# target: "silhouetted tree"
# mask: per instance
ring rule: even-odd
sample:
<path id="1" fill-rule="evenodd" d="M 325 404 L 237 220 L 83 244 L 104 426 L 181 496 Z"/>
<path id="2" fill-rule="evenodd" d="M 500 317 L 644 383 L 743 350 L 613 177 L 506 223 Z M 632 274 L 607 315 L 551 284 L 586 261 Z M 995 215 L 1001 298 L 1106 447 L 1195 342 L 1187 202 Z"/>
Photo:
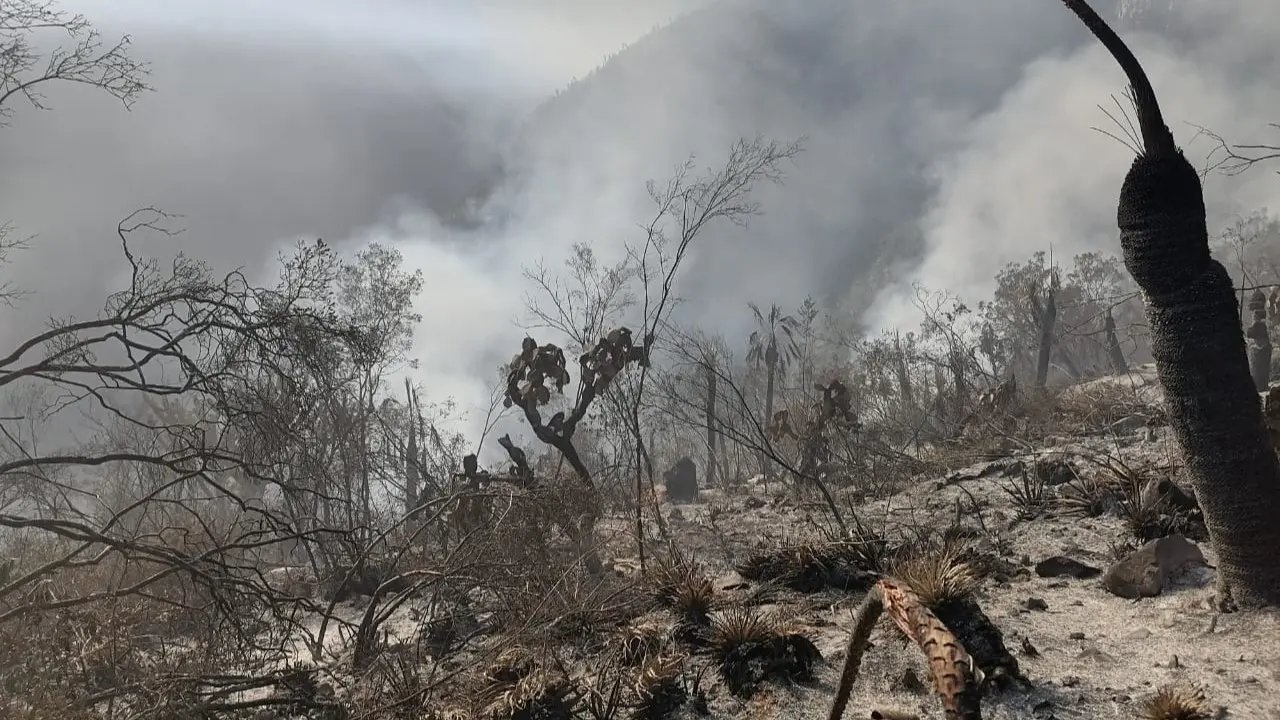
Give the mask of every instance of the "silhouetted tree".
<path id="1" fill-rule="evenodd" d="M 778 305 L 772 303 L 768 316 L 764 315 L 755 303 L 747 303 L 759 328 L 749 335 L 746 361 L 758 367 L 762 366 L 766 369 L 765 418 L 773 418 L 773 412 L 776 382 L 785 372 L 791 362 L 801 356 L 795 337 L 801 323 L 793 316 L 784 314 Z M 760 452 L 760 471 L 767 475 L 770 471 L 765 453 Z"/>

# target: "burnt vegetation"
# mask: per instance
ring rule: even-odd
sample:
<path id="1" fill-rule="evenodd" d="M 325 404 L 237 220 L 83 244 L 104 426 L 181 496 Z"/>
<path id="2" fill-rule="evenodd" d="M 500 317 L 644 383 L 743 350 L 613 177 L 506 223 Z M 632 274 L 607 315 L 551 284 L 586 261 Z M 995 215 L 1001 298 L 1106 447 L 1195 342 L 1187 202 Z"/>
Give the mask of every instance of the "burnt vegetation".
<path id="1" fill-rule="evenodd" d="M 950 718 L 1053 717 L 1088 680 L 1052 678 L 1044 657 L 1086 637 L 1030 638 L 1051 602 L 1026 592 L 1062 589 L 1076 607 L 1200 588 L 1182 572 L 1202 547 L 1216 555 L 1216 605 L 1222 612 L 1279 602 L 1280 390 L 1271 386 L 1271 333 L 1280 305 L 1280 223 L 1261 213 L 1209 240 L 1197 176 L 1175 145 L 1139 63 L 1086 3 L 1066 1 L 1119 62 L 1132 83 L 1142 147 L 1119 196 L 1122 255 L 1087 253 L 1062 261 L 1039 250 L 999 271 L 992 295 L 972 305 L 944 291 L 917 288 L 918 327 L 869 337 L 844 310 L 808 299 L 796 307 L 745 305 L 741 338 L 680 322 L 677 278 L 706 227 L 744 225 L 758 212 L 753 192 L 776 182 L 802 147 L 757 139 L 734 143 L 720 164 L 699 173 L 691 160 L 651 190 L 653 216 L 619 251 L 577 245 L 562 266 L 529 268 L 528 335 L 512 337 L 513 358 L 495 371 L 483 438 L 455 433 L 458 411 L 410 373 L 423 279 L 393 247 L 371 244 L 346 255 L 317 240 L 281 255 L 276 280 L 263 286 L 181 256 L 170 264 L 133 252 L 138 234 L 176 232 L 175 219 L 154 208 L 131 214 L 116 230 L 129 280 L 93 314 L 56 319 L 0 359 L 0 717 L 31 719 L 307 718 L 563 720 L 708 716 L 845 717 L 849 706 L 912 701 Z M 129 59 L 127 43 L 105 45 L 83 20 L 24 2 L 0 6 L 12 63 L 0 107 L 59 79 L 93 85 L 129 104 L 146 88 L 145 66 Z M 1098 681 L 1085 712 L 1164 720 L 1220 717 L 1201 686 L 1178 680 L 1135 700 Z M 24 35 L 49 22 L 76 39 L 43 74 Z M 1088 537 L 1111 548 L 1107 571 L 1087 565 L 1092 555 L 1061 537 Z M 1209 250 L 1234 247 L 1241 271 L 1230 275 Z M 1104 655 L 1079 648 L 1054 660 L 1070 666 Z M 864 675 L 875 665 L 887 680 L 871 688 Z M 870 717 L 915 717 L 877 705 Z M 1236 301 L 1252 282 L 1247 320 Z M 0 234 L 0 254 L 22 249 Z"/>

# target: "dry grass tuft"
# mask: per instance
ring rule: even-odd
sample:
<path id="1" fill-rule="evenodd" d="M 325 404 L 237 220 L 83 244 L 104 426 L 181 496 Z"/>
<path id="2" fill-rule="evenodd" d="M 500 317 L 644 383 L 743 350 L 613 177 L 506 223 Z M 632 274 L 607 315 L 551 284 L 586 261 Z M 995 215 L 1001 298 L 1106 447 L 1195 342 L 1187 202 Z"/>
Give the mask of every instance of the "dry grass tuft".
<path id="1" fill-rule="evenodd" d="M 907 555 L 896 561 L 893 566 L 892 576 L 911 587 L 926 607 L 934 607 L 943 602 L 969 598 L 981 584 L 983 577 L 965 558 L 965 548 L 954 542 L 941 547 L 926 548 Z"/>
<path id="2" fill-rule="evenodd" d="M 682 654 L 655 657 L 644 664 L 635 681 L 634 692 L 637 700 L 633 717 L 639 720 L 657 720 L 668 717 L 688 700 L 688 692 L 681 681 L 687 656 Z"/>
<path id="3" fill-rule="evenodd" d="M 1155 694 L 1142 701 L 1138 714 L 1139 720 L 1209 720 L 1214 717 L 1202 689 L 1194 685 L 1166 685 L 1159 688 Z"/>
<path id="4" fill-rule="evenodd" d="M 559 720 L 570 720 L 582 697 L 580 690 L 574 682 L 562 673 L 550 671 L 535 664 L 521 649 L 514 648 L 501 656 L 485 670 L 485 675 L 489 682 L 479 693 L 482 706 L 481 716 L 485 718 Z"/>
<path id="5" fill-rule="evenodd" d="M 1076 478 L 1063 485 L 1055 503 L 1069 514 L 1090 518 L 1099 517 L 1119 507 L 1119 488 L 1116 482 L 1095 473 L 1078 474 Z"/>
<path id="6" fill-rule="evenodd" d="M 610 640 L 623 666 L 632 667 L 640 665 L 648 659 L 656 655 L 669 643 L 670 637 L 667 629 L 654 620 L 638 620 L 624 625 Z"/>
<path id="7" fill-rule="evenodd" d="M 680 626 L 702 628 L 709 624 L 711 613 L 718 601 L 714 584 L 701 564 L 686 557 L 673 550 L 667 558 L 656 561 L 650 570 L 648 579 L 653 589 L 654 596 L 659 604 L 674 611 Z"/>
<path id="8" fill-rule="evenodd" d="M 830 588 L 846 590 L 860 590 L 868 588 L 875 582 L 879 568 L 870 566 L 874 555 L 864 542 L 837 542 L 813 541 L 784 547 L 769 553 L 753 555 L 736 569 L 744 578 L 759 582 L 777 583 L 801 593 L 814 593 Z"/>
<path id="9" fill-rule="evenodd" d="M 814 643 L 802 634 L 789 632 L 775 616 L 748 607 L 735 607 L 727 610 L 713 621 L 710 639 L 710 649 L 716 665 L 730 692 L 744 698 L 752 696 L 763 682 L 771 680 L 806 682 L 813 679 L 813 668 L 822 658 Z"/>

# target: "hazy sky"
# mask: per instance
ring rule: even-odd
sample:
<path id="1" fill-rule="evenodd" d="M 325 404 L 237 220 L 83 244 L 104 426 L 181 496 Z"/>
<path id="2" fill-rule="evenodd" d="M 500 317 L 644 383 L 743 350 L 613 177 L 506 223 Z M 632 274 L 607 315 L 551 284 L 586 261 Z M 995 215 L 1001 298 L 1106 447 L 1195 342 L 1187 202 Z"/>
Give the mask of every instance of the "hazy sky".
<path id="1" fill-rule="evenodd" d="M 795 304 L 807 294 L 868 301 L 867 274 L 892 275 L 899 290 L 917 280 L 980 299 L 1000 265 L 1052 247 L 1057 256 L 1115 247 L 1115 196 L 1131 154 L 1090 127 L 1110 122 L 1097 107 L 1123 88 L 1122 74 L 1057 0 L 759 1 L 764 13 L 722 12 L 688 20 L 689 31 L 635 43 L 626 65 L 563 97 L 556 112 L 527 120 L 532 107 L 697 0 L 277 0 L 66 0 L 64 8 L 87 14 L 108 36 L 131 32 L 136 56 L 152 62 L 156 89 L 129 111 L 80 87 L 51 93 L 52 111 L 20 111 L 0 134 L 0 216 L 39 238 L 6 269 L 35 294 L 0 332 L 10 342 L 52 313 L 91 311 L 121 279 L 115 223 L 134 208 L 151 204 L 184 216 L 185 235 L 145 245 L 153 252 L 181 249 L 222 266 L 259 268 L 295 237 L 322 237 L 336 243 L 393 242 L 428 279 L 417 353 L 432 398 L 454 395 L 466 407 L 485 400 L 492 367 L 519 347 L 523 266 L 542 258 L 557 265 L 573 242 L 593 241 L 604 255 L 615 251 L 648 211 L 643 186 L 695 151 L 703 164 L 717 164 L 734 138 L 756 134 L 809 139 L 785 186 L 760 193 L 765 212 L 747 231 L 709 232 L 685 275 L 686 317 L 734 339 L 751 329 L 744 302 Z M 1124 31 L 1149 69 L 1178 138 L 1187 144 L 1199 123 L 1242 140 L 1268 139 L 1266 122 L 1280 119 L 1280 9 L 1268 0 L 1152 2 Z M 1276 176 L 1258 170 L 1239 180 L 1210 177 L 1205 190 L 1216 221 L 1277 202 Z M 483 213 L 507 221 L 463 230 L 440 218 L 481 187 L 499 161 L 516 171 Z M 901 296 L 892 288 L 881 295 L 869 319 L 880 326 L 911 318 Z M 920 245 L 896 264 L 874 266 L 885 238 L 915 235 Z M 1192 143 L 1188 154 L 1201 159 L 1210 147 Z"/>

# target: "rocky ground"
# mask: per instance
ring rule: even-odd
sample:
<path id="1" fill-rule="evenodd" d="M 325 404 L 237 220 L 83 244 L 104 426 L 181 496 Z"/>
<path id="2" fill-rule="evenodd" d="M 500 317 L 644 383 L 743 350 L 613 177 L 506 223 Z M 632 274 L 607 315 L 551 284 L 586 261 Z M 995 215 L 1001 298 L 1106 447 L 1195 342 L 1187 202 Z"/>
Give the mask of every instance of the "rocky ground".
<path id="1" fill-rule="evenodd" d="M 1157 596 L 1134 599 L 1118 597 L 1104 585 L 1103 572 L 1110 569 L 1129 535 L 1116 516 L 1082 519 L 1048 511 L 1031 520 L 1019 519 L 1016 504 L 1007 491 L 1010 481 L 997 474 L 978 478 L 986 463 L 953 475 L 956 480 L 922 484 L 875 504 L 885 516 L 915 523 L 948 524 L 958 505 L 966 523 L 980 524 L 971 509 L 975 501 L 993 538 L 985 539 L 997 554 L 1016 568 L 1007 577 L 987 582 L 977 594 L 978 603 L 999 628 L 1032 687 L 994 695 L 984 702 L 985 718 L 1084 718 L 1135 717 L 1136 702 L 1162 685 L 1179 682 L 1200 684 L 1213 707 L 1226 707 L 1232 717 L 1280 719 L 1280 613 L 1222 614 L 1215 609 L 1211 550 L 1200 544 L 1205 561 L 1171 566 Z M 777 687 L 749 701 L 724 700 L 713 708 L 723 717 L 823 717 L 834 693 L 857 595 L 838 591 L 779 598 L 778 604 L 794 611 L 826 661 L 813 686 Z M 926 687 L 928 671 L 920 651 L 906 643 L 894 625 L 881 620 L 874 634 L 846 717 L 869 717 L 873 709 L 907 711 L 926 717 L 942 717 L 938 701 Z M 786 503 L 745 509 L 749 501 L 731 500 L 712 531 L 705 506 L 678 508 L 689 520 L 673 523 L 686 538 L 702 545 L 704 557 L 723 547 L 721 535 L 744 546 L 787 540 L 788 528 L 800 526 L 805 510 Z M 1170 449 L 1165 439 L 1133 448 L 1133 452 L 1155 458 L 1168 457 Z M 1054 558 L 1068 558 L 1085 567 L 1073 573 L 1072 563 L 1043 563 Z"/>
<path id="2" fill-rule="evenodd" d="M 1055 438 L 1036 447 L 1013 447 L 994 460 L 956 461 L 951 472 L 916 477 L 893 492 L 865 500 L 843 492 L 836 498 L 843 520 L 862 534 L 935 549 L 945 542 L 966 549 L 965 561 L 982 571 L 973 598 L 998 629 L 1025 682 L 988 695 L 983 702 L 984 718 L 1138 718 L 1142 701 L 1162 686 L 1203 689 L 1206 717 L 1280 718 L 1280 612 L 1220 613 L 1215 603 L 1213 557 L 1194 514 L 1177 490 L 1187 487 L 1167 426 L 1124 418 L 1089 436 Z M 668 651 L 683 658 L 681 686 L 690 689 L 690 699 L 665 712 L 639 717 L 824 718 L 832 702 L 856 608 L 869 582 L 849 558 L 797 562 L 796 556 L 828 553 L 837 534 L 825 501 L 798 498 L 787 490 L 750 485 L 732 490 L 704 489 L 697 503 L 663 504 L 668 548 L 678 548 L 687 569 L 711 582 L 709 629 L 737 608 L 752 608 L 788 632 L 805 636 L 821 655 L 808 679 L 765 681 L 748 697 L 731 692 L 701 643 L 683 637 L 671 609 L 640 608 L 624 625 L 659 629 Z M 943 717 L 923 654 L 885 617 L 875 626 L 845 717 Z M 604 521 L 601 532 L 614 535 L 608 562 L 627 597 L 654 594 L 654 581 L 640 577 L 628 520 Z M 386 643 L 409 640 L 435 610 L 414 599 L 384 625 Z M 584 655 L 565 652 L 560 671 L 576 677 L 597 676 L 616 644 L 607 639 Z M 1148 376 L 1123 379 L 1143 403 L 1159 402 Z M 762 558 L 792 558 L 791 575 L 762 572 Z M 327 652 L 340 659 L 349 653 L 350 635 L 334 632 Z M 366 601 L 359 598 L 338 605 L 338 613 L 355 623 Z M 1134 511 L 1148 505 L 1164 510 L 1145 514 Z M 444 666 L 458 671 L 466 664 L 459 661 Z"/>

